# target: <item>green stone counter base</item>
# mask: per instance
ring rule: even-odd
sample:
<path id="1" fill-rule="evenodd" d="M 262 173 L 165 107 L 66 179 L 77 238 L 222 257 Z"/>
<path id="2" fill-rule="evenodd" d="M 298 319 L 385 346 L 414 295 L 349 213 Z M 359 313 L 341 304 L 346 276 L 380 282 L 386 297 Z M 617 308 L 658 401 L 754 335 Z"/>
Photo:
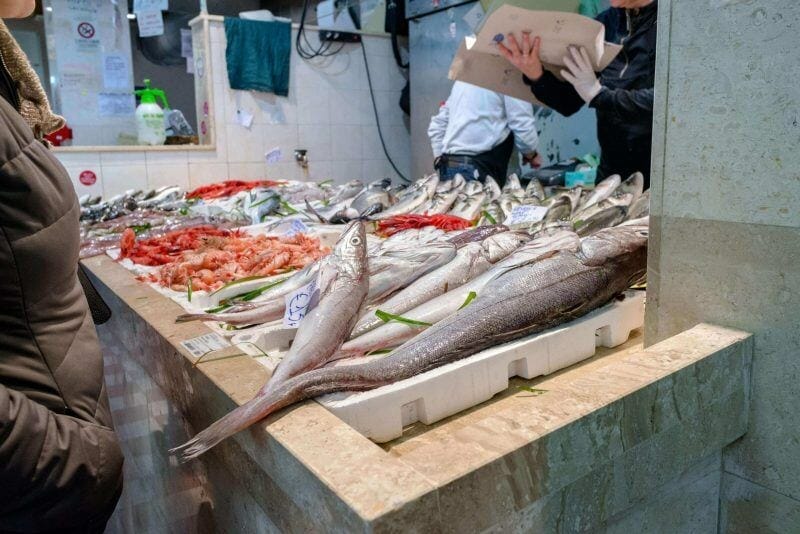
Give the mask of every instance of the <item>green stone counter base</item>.
<path id="1" fill-rule="evenodd" d="M 719 490 L 720 450 L 746 433 L 752 347 L 750 334 L 703 324 L 642 351 L 640 338 L 556 374 L 531 381 L 511 381 L 545 391 L 537 395 L 514 387 L 483 404 L 431 426 L 417 425 L 399 439 L 378 447 L 311 400 L 286 410 L 224 442 L 199 459 L 194 480 L 203 482 L 203 507 L 211 506 L 215 529 L 234 532 L 414 532 L 573 532 L 607 528 L 622 531 L 672 520 L 676 529 L 716 524 Z M 103 255 L 84 261 L 115 316 L 100 332 L 147 373 L 169 402 L 168 418 L 183 431 L 163 433 L 162 460 L 169 448 L 251 398 L 267 377 L 265 368 L 232 348 L 196 365 L 179 342 L 207 333 L 209 328 L 199 323 L 174 324 L 174 318 L 182 310 Z M 664 505 L 681 512 L 665 514 Z M 698 497 L 697 487 L 709 490 Z"/>

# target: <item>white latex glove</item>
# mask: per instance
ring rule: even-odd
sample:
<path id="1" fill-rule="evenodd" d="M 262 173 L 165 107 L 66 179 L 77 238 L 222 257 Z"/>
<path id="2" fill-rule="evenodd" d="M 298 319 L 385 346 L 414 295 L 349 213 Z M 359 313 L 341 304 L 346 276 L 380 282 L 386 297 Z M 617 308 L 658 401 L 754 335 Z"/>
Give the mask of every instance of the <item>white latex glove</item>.
<path id="1" fill-rule="evenodd" d="M 576 91 L 586 103 L 590 102 L 602 91 L 603 87 L 599 82 L 591 64 L 591 62 L 586 49 L 582 47 L 579 49 L 570 46 L 569 50 L 570 54 L 565 56 L 563 60 L 567 68 L 560 71 L 565 80 L 573 85 Z"/>

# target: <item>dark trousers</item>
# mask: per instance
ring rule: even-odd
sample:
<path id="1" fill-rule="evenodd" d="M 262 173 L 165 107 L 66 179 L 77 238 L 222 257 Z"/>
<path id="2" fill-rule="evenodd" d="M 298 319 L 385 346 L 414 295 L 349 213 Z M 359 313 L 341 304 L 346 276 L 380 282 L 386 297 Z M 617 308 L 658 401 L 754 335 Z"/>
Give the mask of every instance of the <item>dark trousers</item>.
<path id="1" fill-rule="evenodd" d="M 444 154 L 442 162 L 437 169 L 441 180 L 453 179 L 456 174 L 461 174 L 465 180 L 479 180 L 483 182 L 486 176 L 491 176 L 502 187 L 506 180 L 509 160 L 513 151 L 514 143 L 513 132 L 501 143 L 489 151 L 475 155 Z"/>

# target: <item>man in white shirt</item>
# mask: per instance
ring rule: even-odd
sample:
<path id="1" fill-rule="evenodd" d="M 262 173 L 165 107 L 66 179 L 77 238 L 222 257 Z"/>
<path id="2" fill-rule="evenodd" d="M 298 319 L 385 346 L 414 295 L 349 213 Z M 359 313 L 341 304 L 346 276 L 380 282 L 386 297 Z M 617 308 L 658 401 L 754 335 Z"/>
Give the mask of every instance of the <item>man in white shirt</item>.
<path id="1" fill-rule="evenodd" d="M 533 166 L 538 166 L 539 161 L 536 150 L 538 139 L 531 103 L 507 96 L 463 82 L 456 81 L 447 100 L 431 120 L 428 131 L 434 156 L 434 166 L 443 180 L 451 179 L 458 173 L 466 179 L 483 180 L 488 174 L 502 184 L 506 178 L 509 160 L 515 145 L 523 156 L 523 161 Z"/>

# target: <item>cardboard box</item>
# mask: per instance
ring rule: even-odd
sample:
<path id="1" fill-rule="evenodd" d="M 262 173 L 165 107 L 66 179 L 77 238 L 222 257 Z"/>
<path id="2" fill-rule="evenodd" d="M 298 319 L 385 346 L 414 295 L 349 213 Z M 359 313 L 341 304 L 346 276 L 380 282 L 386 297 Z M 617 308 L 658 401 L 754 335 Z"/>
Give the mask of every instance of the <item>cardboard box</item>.
<path id="1" fill-rule="evenodd" d="M 522 74 L 501 55 L 497 48 L 497 41 L 505 41 L 506 34 L 513 33 L 519 40 L 524 32 L 530 32 L 532 37 L 540 36 L 542 40 L 540 54 L 544 68 L 561 78 L 560 71 L 564 67 L 563 58 L 567 55 L 569 46 L 585 47 L 597 72 L 601 71 L 612 62 L 623 47 L 604 41 L 605 29 L 602 23 L 575 13 L 547 11 L 533 11 L 505 4 L 486 18 L 476 36 L 469 36 L 462 42 L 449 71 L 449 78 L 469 83 L 524 100 L 539 104 L 528 87 L 523 83 Z"/>

